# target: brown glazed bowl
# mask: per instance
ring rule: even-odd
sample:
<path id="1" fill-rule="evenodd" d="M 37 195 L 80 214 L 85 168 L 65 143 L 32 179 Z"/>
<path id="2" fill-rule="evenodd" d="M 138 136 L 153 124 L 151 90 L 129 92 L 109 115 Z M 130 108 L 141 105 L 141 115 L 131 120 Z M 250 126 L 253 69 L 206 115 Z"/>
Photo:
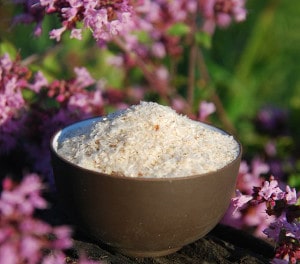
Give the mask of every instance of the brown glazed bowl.
<path id="1" fill-rule="evenodd" d="M 72 215 L 78 227 L 88 236 L 93 239 L 109 246 L 114 250 L 129 256 L 140 257 L 153 257 L 166 255 L 175 252 L 185 245 L 195 241 L 207 234 L 220 220 L 227 209 L 232 195 L 234 191 L 241 158 L 241 146 L 237 158 L 226 166 L 214 172 L 198 175 L 174 178 L 135 178 L 104 174 L 83 168 L 71 163 L 57 154 L 58 142 L 70 133 L 80 133 L 83 127 L 89 126 L 102 118 L 93 118 L 73 124 L 57 132 L 51 140 L 52 163 L 55 177 L 56 185 L 61 200 Z M 206 125 L 212 129 L 227 133 L 214 127 Z"/>

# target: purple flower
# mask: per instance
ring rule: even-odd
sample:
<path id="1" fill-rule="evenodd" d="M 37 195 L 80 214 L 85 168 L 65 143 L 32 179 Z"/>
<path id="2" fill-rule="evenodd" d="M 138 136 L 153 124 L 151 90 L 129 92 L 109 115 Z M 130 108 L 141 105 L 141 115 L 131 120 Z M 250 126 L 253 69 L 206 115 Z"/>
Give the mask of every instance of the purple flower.
<path id="1" fill-rule="evenodd" d="M 233 213 L 233 214 L 238 210 L 244 207 L 247 203 L 253 199 L 254 198 L 250 195 L 244 195 L 238 190 L 236 190 L 236 197 L 232 198 L 233 205 L 235 208 L 234 212 Z"/>
<path id="2" fill-rule="evenodd" d="M 52 232 L 52 227 L 46 223 L 41 221 L 37 221 L 33 218 L 28 217 L 23 219 L 19 226 L 21 231 L 24 233 L 30 233 L 36 237 L 43 236 Z"/>
<path id="3" fill-rule="evenodd" d="M 286 199 L 287 204 L 296 204 L 298 197 L 297 198 L 297 193 L 295 188 L 291 188 L 291 187 L 287 185 L 286 188 L 285 201 Z"/>
<path id="4" fill-rule="evenodd" d="M 253 230 L 253 235 L 264 238 L 265 240 L 265 235 L 263 232 L 271 223 L 275 221 L 275 218 L 272 214 L 271 216 L 267 214 L 266 215 L 266 211 L 267 207 L 265 203 L 261 203 L 245 209 L 249 211 L 243 217 L 244 226 L 252 228 L 255 227 L 254 232 Z"/>
<path id="5" fill-rule="evenodd" d="M 278 186 L 278 182 L 276 180 L 272 180 L 270 181 L 265 181 L 262 188 L 258 191 L 258 195 L 265 199 L 267 201 L 271 198 L 274 200 L 278 200 L 283 198 L 283 194 L 284 195 L 282 191 Z"/>
<path id="6" fill-rule="evenodd" d="M 270 168 L 269 168 L 268 164 L 264 163 L 261 159 L 257 158 L 254 158 L 251 163 L 252 174 L 256 176 L 254 177 L 258 177 L 257 178 L 269 172 Z"/>
<path id="7" fill-rule="evenodd" d="M 285 220 L 286 219 L 282 219 L 278 221 L 281 221 L 282 223 L 282 228 L 283 228 L 286 235 L 286 236 L 295 238 L 300 239 L 300 223 L 297 221 L 292 222 L 290 223 Z"/>
<path id="8" fill-rule="evenodd" d="M 56 41 L 60 41 L 61 38 L 63 33 L 68 29 L 64 26 L 63 27 L 56 29 L 51 30 L 49 34 L 51 39 L 55 39 Z"/>
<path id="9" fill-rule="evenodd" d="M 8 54 L 4 54 L 1 58 L 0 56 L 0 63 L 1 69 L 0 67 L 1 71 L 0 72 L 3 73 L 4 71 L 8 72 L 12 69 L 13 65 L 13 63 L 10 58 Z M 0 75 L 0 80 L 2 79 L 2 75 Z"/>
<path id="10" fill-rule="evenodd" d="M 56 239 L 53 241 L 52 246 L 56 249 L 67 249 L 71 247 L 73 243 L 71 239 L 72 230 L 67 226 L 58 226 L 60 227 L 55 227 L 52 232 Z"/>
<path id="11" fill-rule="evenodd" d="M 95 81 L 91 76 L 89 72 L 88 72 L 86 68 L 82 67 L 75 67 L 74 70 L 76 74 L 76 77 L 74 85 L 75 85 L 82 89 L 87 87 L 95 83 Z"/>
<path id="12" fill-rule="evenodd" d="M 223 28 L 229 26 L 232 20 L 239 22 L 244 21 L 246 18 L 245 0 L 200 0 L 200 7 L 204 20 L 203 30 L 211 34 L 214 32 L 216 25 Z"/>
<path id="13" fill-rule="evenodd" d="M 6 244 L 1 245 L 0 250 L 0 263 L 12 264 L 16 264 L 19 261 L 17 252 L 15 248 L 6 243 Z"/>
<path id="14" fill-rule="evenodd" d="M 215 103 L 203 101 L 199 104 L 199 120 L 203 122 L 204 121 L 208 118 L 207 117 L 216 111 L 216 108 L 214 104 Z"/>
<path id="15" fill-rule="evenodd" d="M 122 67 L 124 64 L 124 59 L 122 55 L 112 55 L 106 59 L 106 63 L 113 66 L 118 67 Z"/>
<path id="16" fill-rule="evenodd" d="M 172 102 L 171 104 L 173 109 L 174 109 L 178 112 L 184 112 L 185 108 L 187 107 L 187 103 L 185 99 L 184 101 L 184 98 L 178 97 L 174 97 L 173 99 L 172 97 Z"/>
<path id="17" fill-rule="evenodd" d="M 264 232 L 267 236 L 276 242 L 276 246 L 275 261 L 274 263 L 280 263 L 279 259 L 287 261 L 285 263 L 296 263 L 300 258 L 300 249 L 299 245 L 300 233 L 300 226 L 299 222 L 288 223 L 283 218 L 272 223 Z"/>
<path id="18" fill-rule="evenodd" d="M 71 32 L 70 38 L 74 38 L 80 40 L 82 39 L 82 29 L 72 29 Z"/>
<path id="19" fill-rule="evenodd" d="M 0 153 L 7 153 L 13 149 L 17 144 L 18 135 L 23 128 L 24 115 L 24 111 L 26 107 L 26 103 L 24 99 L 23 100 L 22 89 L 27 86 L 27 81 L 24 77 L 28 71 L 27 69 L 12 61 L 6 53 L 0 59 Z"/>
<path id="20" fill-rule="evenodd" d="M 37 238 L 29 234 L 25 234 L 21 237 L 20 242 L 20 252 L 19 254 L 30 263 L 38 263 L 41 257 L 41 253 L 42 245 L 40 239 Z"/>
<path id="21" fill-rule="evenodd" d="M 28 87 L 32 90 L 37 93 L 39 93 L 43 86 L 44 87 L 45 87 L 49 85 L 48 81 L 47 80 L 43 74 L 42 72 L 38 71 L 35 75 L 35 77 L 33 83 L 28 85 Z"/>
<path id="22" fill-rule="evenodd" d="M 270 106 L 266 106 L 261 109 L 258 113 L 256 119 L 256 126 L 258 130 L 267 134 L 274 136 L 287 134 L 288 130 L 288 112 L 284 109 L 274 107 Z"/>
<path id="23" fill-rule="evenodd" d="M 232 199 L 232 204 L 236 209 L 241 208 L 242 209 L 240 217 L 246 226 L 256 226 L 255 235 L 260 237 L 262 233 L 272 240 L 276 243 L 276 248 L 275 259 L 284 259 L 291 263 L 296 263 L 300 258 L 300 224 L 298 221 L 300 214 L 300 208 L 297 204 L 297 194 L 295 189 L 287 185 L 284 191 L 278 187 L 278 183 L 272 175 L 269 181 L 262 182 L 261 186 L 255 186 L 251 195 L 245 196 L 238 191 L 236 197 Z M 248 171 L 244 168 L 243 173 Z"/>
<path id="24" fill-rule="evenodd" d="M 35 209 L 43 209 L 47 207 L 47 202 L 40 196 L 40 192 L 43 186 L 42 185 L 39 177 L 35 174 L 28 174 L 24 179 L 20 185 L 13 190 L 3 190 L 1 194 L 0 207 L 0 212 L 4 215 L 10 215 L 14 213 L 20 213 L 23 215 L 31 215 Z"/>
<path id="25" fill-rule="evenodd" d="M 55 251 L 45 257 L 42 261 L 42 264 L 65 264 L 65 261 L 66 257 L 63 252 L 59 251 Z"/>
<path id="26" fill-rule="evenodd" d="M 151 50 L 152 48 L 152 51 L 153 55 L 157 57 L 158 58 L 164 58 L 166 55 L 166 49 L 163 43 L 159 42 L 157 42 L 153 44 Z"/>
<path id="27" fill-rule="evenodd" d="M 251 163 L 250 166 L 244 161 L 242 161 L 240 166 L 237 184 L 237 187 L 242 193 L 247 194 L 252 194 L 253 186 L 260 186 L 262 182 L 263 181 L 261 175 L 267 173 L 269 169 L 268 165 L 263 162 L 258 158 L 254 158 Z"/>
<path id="28" fill-rule="evenodd" d="M 280 237 L 281 231 L 284 226 L 283 222 L 280 220 L 278 221 L 276 221 L 270 224 L 269 227 L 264 230 L 263 233 L 266 234 L 266 235 L 277 243 L 278 242 Z"/>
<path id="29" fill-rule="evenodd" d="M 62 28 L 50 31 L 50 37 L 59 41 L 64 31 L 71 28 L 71 37 L 74 38 L 81 39 L 81 28 L 77 28 L 77 22 L 83 21 L 83 27 L 91 30 L 94 37 L 99 43 L 109 41 L 116 35 L 126 34 L 131 27 L 132 22 L 131 19 L 131 7 L 127 1 L 112 1 L 108 2 L 102 1 L 75 1 L 71 0 L 55 1 L 45 1 L 45 0 L 40 3 L 45 9 L 47 13 L 58 13 L 62 21 Z"/>
<path id="30" fill-rule="evenodd" d="M 36 22 L 36 26 L 34 30 L 34 35 L 39 36 L 42 32 L 42 27 L 41 29 L 42 22 L 44 15 L 44 9 L 39 0 L 23 0 L 21 1 L 15 1 L 15 3 L 22 4 L 24 11 L 24 13 L 16 16 L 13 21 L 13 24 L 24 23 L 29 23 Z"/>
<path id="31" fill-rule="evenodd" d="M 53 263 L 58 264 L 66 264 L 66 256 L 63 250 L 71 248 L 73 243 L 71 237 L 72 232 L 70 228 L 66 226 L 59 226 L 53 227 L 47 223 L 40 220 L 34 217 L 34 208 L 44 209 L 46 203 L 40 195 L 43 185 L 40 178 L 34 174 L 30 174 L 25 176 L 21 182 L 17 184 L 8 179 L 3 180 L 3 190 L 0 199 L 0 263 L 6 263 L 10 264 L 23 263 L 33 264 L 44 263 L 49 264 Z M 91 264 L 95 264 L 96 262 L 89 262 L 85 257 L 82 263 Z"/>
<path id="32" fill-rule="evenodd" d="M 271 157 L 273 157 L 277 154 L 277 150 L 275 142 L 271 141 L 267 142 L 267 143 L 264 148 L 267 155 Z"/>

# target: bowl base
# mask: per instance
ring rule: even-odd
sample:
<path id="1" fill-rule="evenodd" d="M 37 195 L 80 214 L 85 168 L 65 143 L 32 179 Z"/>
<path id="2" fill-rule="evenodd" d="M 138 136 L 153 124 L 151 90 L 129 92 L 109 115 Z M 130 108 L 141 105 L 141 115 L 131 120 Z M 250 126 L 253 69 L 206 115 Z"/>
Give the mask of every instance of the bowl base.
<path id="1" fill-rule="evenodd" d="M 146 257 L 159 257 L 169 255 L 176 252 L 182 248 L 180 247 L 176 248 L 172 248 L 164 250 L 150 251 L 143 251 L 127 249 L 117 249 L 115 250 L 122 254 L 131 257 L 143 258 Z"/>

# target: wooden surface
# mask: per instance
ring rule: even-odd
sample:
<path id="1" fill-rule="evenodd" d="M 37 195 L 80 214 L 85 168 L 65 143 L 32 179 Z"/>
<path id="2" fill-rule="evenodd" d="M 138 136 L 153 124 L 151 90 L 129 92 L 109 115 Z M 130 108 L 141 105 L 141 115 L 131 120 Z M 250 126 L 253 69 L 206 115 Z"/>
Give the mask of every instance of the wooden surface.
<path id="1" fill-rule="evenodd" d="M 112 252 L 102 246 L 102 247 L 89 241 L 77 238 L 74 243 L 74 249 L 69 252 L 70 259 L 70 263 L 75 263 L 79 252 L 82 251 L 86 252 L 87 256 L 92 259 L 101 261 L 106 264 L 177 264 L 194 263 L 213 264 L 217 263 L 221 264 L 238 263 L 251 264 L 270 263 L 270 259 L 273 255 L 273 247 L 261 240 L 255 238 L 241 231 L 222 225 L 219 225 L 203 238 L 191 244 L 186 246 L 176 253 L 164 257 L 152 258 L 130 258 L 117 253 Z"/>

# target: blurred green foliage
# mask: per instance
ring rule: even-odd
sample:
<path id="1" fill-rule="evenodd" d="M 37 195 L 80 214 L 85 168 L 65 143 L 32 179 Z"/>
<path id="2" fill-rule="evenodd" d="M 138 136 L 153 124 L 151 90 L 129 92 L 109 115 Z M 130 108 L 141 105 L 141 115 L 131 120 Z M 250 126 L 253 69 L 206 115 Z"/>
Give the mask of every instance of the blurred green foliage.
<path id="1" fill-rule="evenodd" d="M 299 111 L 300 101 L 300 80 L 299 76 L 300 68 L 300 47 L 299 43 L 300 39 L 300 18 L 299 14 L 300 8 L 300 1 L 271 0 L 265 1 L 253 0 L 248 2 L 247 6 L 248 10 L 248 17 L 246 22 L 241 24 L 235 25 L 224 31 L 218 31 L 213 40 L 213 48 L 209 55 L 211 62 L 211 73 L 225 105 L 227 112 L 238 128 L 242 129 L 244 119 L 251 119 L 261 106 L 268 104 L 288 108 L 292 111 Z"/>

